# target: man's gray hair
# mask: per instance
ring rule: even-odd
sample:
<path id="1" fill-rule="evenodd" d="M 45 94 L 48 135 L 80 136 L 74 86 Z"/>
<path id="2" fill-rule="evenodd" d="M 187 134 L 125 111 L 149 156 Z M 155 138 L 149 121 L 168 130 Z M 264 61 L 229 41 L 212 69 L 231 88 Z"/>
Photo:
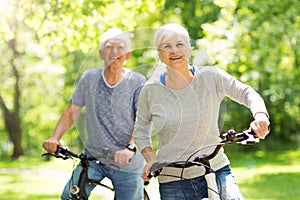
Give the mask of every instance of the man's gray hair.
<path id="1" fill-rule="evenodd" d="M 126 52 L 130 51 L 131 47 L 130 37 L 129 33 L 124 32 L 119 28 L 112 28 L 110 29 L 109 29 L 101 35 L 100 40 L 100 49 L 103 49 L 104 46 L 107 41 L 108 40 L 114 38 L 120 39 L 120 40 L 124 41 L 126 48 Z"/>

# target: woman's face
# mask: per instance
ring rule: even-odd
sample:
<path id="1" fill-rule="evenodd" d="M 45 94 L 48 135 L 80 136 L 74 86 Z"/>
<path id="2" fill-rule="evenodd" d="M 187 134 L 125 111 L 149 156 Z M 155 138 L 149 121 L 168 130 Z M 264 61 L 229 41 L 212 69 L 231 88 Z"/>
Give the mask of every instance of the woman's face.
<path id="1" fill-rule="evenodd" d="M 172 68 L 176 68 L 188 65 L 188 61 L 191 54 L 191 49 L 188 42 L 187 41 L 186 37 L 180 34 L 173 34 L 172 36 L 162 41 L 162 42 L 159 47 L 159 56 L 160 60 L 168 66 Z"/>

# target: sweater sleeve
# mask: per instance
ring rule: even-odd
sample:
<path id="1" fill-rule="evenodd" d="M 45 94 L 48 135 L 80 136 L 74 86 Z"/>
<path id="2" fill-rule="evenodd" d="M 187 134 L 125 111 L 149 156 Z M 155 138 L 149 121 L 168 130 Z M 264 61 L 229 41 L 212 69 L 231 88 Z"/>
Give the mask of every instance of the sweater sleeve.
<path id="1" fill-rule="evenodd" d="M 266 114 L 269 117 L 264 101 L 260 95 L 251 87 L 241 82 L 226 72 L 220 69 L 217 69 L 219 77 L 220 78 L 218 82 L 219 86 L 223 89 L 224 93 L 224 95 L 237 102 L 248 107 L 251 111 L 253 116 L 253 118 L 256 113 L 262 112 Z"/>
<path id="2" fill-rule="evenodd" d="M 152 125 L 149 107 L 148 104 L 148 97 L 147 88 L 145 85 L 141 91 L 139 97 L 138 103 L 137 116 L 134 129 L 134 132 L 133 132 L 136 145 L 137 145 L 141 152 L 144 148 L 148 147 L 152 147 L 151 132 L 151 125 Z"/>

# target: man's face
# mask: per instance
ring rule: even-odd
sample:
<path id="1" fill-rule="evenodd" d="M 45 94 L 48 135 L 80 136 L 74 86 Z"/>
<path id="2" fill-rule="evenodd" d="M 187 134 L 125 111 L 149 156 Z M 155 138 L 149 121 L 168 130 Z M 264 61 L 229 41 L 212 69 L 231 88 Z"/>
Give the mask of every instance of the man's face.
<path id="1" fill-rule="evenodd" d="M 124 42 L 120 39 L 116 38 L 112 38 L 112 39 L 107 40 L 103 47 L 100 51 L 100 58 L 105 61 L 105 66 L 116 67 L 114 68 L 122 67 L 125 62 L 127 61 L 130 56 L 130 52 L 126 52 L 126 46 Z"/>

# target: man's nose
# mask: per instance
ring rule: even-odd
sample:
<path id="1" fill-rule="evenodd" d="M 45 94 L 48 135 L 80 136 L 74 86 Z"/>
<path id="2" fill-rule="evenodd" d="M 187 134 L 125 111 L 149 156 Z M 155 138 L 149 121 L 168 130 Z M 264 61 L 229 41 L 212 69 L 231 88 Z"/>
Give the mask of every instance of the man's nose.
<path id="1" fill-rule="evenodd" d="M 113 47 L 112 52 L 114 53 L 118 53 L 118 48 L 117 47 Z"/>

